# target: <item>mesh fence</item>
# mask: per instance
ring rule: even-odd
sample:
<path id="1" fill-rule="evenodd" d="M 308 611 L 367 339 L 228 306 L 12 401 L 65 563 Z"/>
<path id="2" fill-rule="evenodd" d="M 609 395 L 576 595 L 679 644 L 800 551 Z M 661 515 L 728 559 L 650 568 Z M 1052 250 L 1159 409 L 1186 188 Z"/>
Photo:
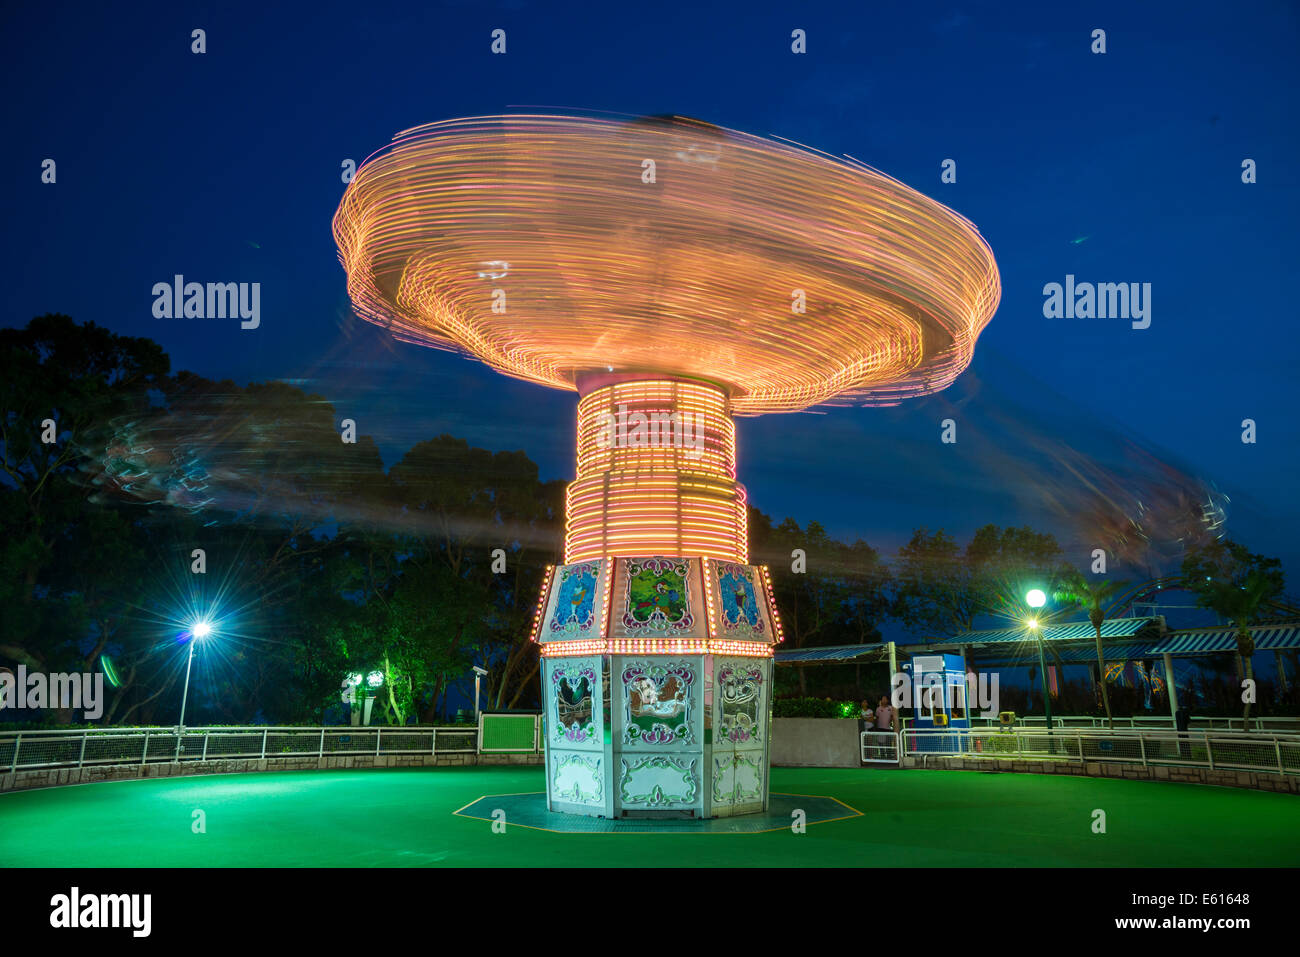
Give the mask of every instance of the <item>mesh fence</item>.
<path id="1" fill-rule="evenodd" d="M 434 733 L 430 731 L 412 732 L 402 730 L 400 731 L 386 731 L 382 733 L 380 746 L 382 754 L 432 753 Z"/>
<path id="2" fill-rule="evenodd" d="M 916 755 L 959 756 L 1040 760 L 1065 759 L 1077 761 L 1200 766 L 1229 770 L 1246 770 L 1300 773 L 1300 737 L 1258 733 L 1154 732 L 1106 732 L 1066 729 L 1053 733 L 1000 733 L 974 729 L 968 732 L 938 731 L 909 732 L 904 736 L 907 753 Z"/>
<path id="3" fill-rule="evenodd" d="M 74 737 L 38 736 L 24 736 L 18 744 L 18 754 L 16 768 L 36 767 L 77 763 L 81 754 L 82 735 L 78 734 Z"/>
<path id="4" fill-rule="evenodd" d="M 256 758 L 261 756 L 263 735 L 261 731 L 222 730 L 208 733 L 206 743 L 206 759 L 211 760 L 242 758 Z"/>
<path id="5" fill-rule="evenodd" d="M 1300 739 L 1290 739 L 1285 741 L 1279 740 L 1278 748 L 1280 763 L 1284 771 L 1290 773 L 1300 773 Z"/>
<path id="6" fill-rule="evenodd" d="M 327 731 L 324 738 L 323 750 L 325 754 L 350 754 L 367 753 L 374 754 L 377 750 L 377 732 L 353 729 L 343 732 Z"/>
<path id="7" fill-rule="evenodd" d="M 897 763 L 899 759 L 898 746 L 898 736 L 891 732 L 861 732 L 861 760 L 868 763 Z"/>
<path id="8" fill-rule="evenodd" d="M 1148 753 L 1146 742 L 1141 734 L 1119 735 L 1106 735 L 1090 733 L 1076 735 L 1075 740 L 1081 760 L 1092 762 L 1105 761 L 1118 761 L 1128 763 L 1142 763 Z"/>
<path id="9" fill-rule="evenodd" d="M 438 729 L 437 734 L 436 750 L 440 753 L 473 753 L 477 751 L 477 733 L 476 729 L 464 730 L 448 730 Z"/>
<path id="10" fill-rule="evenodd" d="M 76 766 L 327 755 L 467 753 L 477 752 L 477 729 L 473 727 L 448 729 L 364 728 L 271 728 L 187 729 L 179 736 L 176 728 L 68 731 L 0 734 L 0 773 L 23 769 Z"/>
<path id="11" fill-rule="evenodd" d="M 1208 750 L 1204 734 L 1187 733 L 1178 735 L 1156 734 L 1143 735 L 1143 740 L 1147 762 L 1155 764 L 1183 764 L 1208 766 Z"/>
<path id="12" fill-rule="evenodd" d="M 322 736 L 320 730 L 309 730 L 299 731 L 295 730 L 277 731 L 268 730 L 265 737 L 265 758 L 316 755 L 321 753 Z"/>
<path id="13" fill-rule="evenodd" d="M 1255 770 L 1279 770 L 1278 745 L 1274 739 L 1251 739 L 1247 735 L 1231 738 L 1212 736 L 1208 738 L 1210 753 L 1215 768 Z"/>

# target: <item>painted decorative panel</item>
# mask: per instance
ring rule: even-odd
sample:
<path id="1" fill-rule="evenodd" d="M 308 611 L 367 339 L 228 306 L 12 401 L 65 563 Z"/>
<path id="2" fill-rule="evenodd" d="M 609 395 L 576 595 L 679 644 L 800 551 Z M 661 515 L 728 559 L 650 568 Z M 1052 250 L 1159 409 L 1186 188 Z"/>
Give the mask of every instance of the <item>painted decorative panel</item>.
<path id="1" fill-rule="evenodd" d="M 696 806 L 699 793 L 698 756 L 677 754 L 673 755 L 653 755 L 624 757 L 619 760 L 622 766 L 619 783 L 619 798 L 621 806 L 649 809 L 684 809 Z"/>
<path id="2" fill-rule="evenodd" d="M 742 659 L 720 659 L 715 659 L 714 698 L 715 728 L 713 738 L 716 745 L 740 748 L 759 746 L 763 741 L 765 720 L 764 679 L 768 666 L 761 662 Z"/>
<path id="3" fill-rule="evenodd" d="M 600 616 L 604 606 L 604 560 L 595 560 L 555 567 L 548 605 L 538 636 L 540 642 L 598 639 L 601 635 Z"/>
<path id="4" fill-rule="evenodd" d="M 763 802 L 765 757 L 763 752 L 757 751 L 749 752 L 737 751 L 735 755 L 735 767 L 734 771 L 735 791 L 733 804 L 738 805 L 748 805 Z"/>
<path id="5" fill-rule="evenodd" d="M 613 607 L 611 612 L 610 633 L 613 638 L 670 639 L 707 637 L 707 624 L 704 608 L 701 565 L 698 559 L 652 557 L 648 558 L 619 558 L 615 573 Z"/>
<path id="6" fill-rule="evenodd" d="M 717 806 L 762 804 L 763 799 L 763 775 L 764 755 L 762 751 L 742 752 L 714 755 L 711 788 L 712 803 Z"/>
<path id="7" fill-rule="evenodd" d="M 550 778 L 550 796 L 553 801 L 584 805 L 603 806 L 605 799 L 603 757 L 600 753 L 552 752 L 550 756 L 551 769 Z"/>
<path id="8" fill-rule="evenodd" d="M 600 685 L 601 663 L 600 658 L 559 658 L 546 661 L 549 693 L 547 732 L 550 745 L 560 748 L 600 748 L 602 740 L 602 698 L 604 691 Z"/>
<path id="9" fill-rule="evenodd" d="M 666 658 L 624 659 L 620 672 L 622 743 L 629 747 L 646 746 L 680 749 L 698 746 L 699 739 L 696 695 L 699 676 L 699 665 L 696 661 Z"/>
<path id="10" fill-rule="evenodd" d="M 715 634 L 718 639 L 749 640 L 770 643 L 775 642 L 760 567 L 719 561 L 711 563 L 710 568 Z"/>
<path id="11" fill-rule="evenodd" d="M 713 758 L 713 767 L 711 787 L 711 797 L 713 805 L 724 806 L 730 806 L 734 801 L 735 779 L 735 756 L 732 751 L 724 754 L 715 754 Z"/>

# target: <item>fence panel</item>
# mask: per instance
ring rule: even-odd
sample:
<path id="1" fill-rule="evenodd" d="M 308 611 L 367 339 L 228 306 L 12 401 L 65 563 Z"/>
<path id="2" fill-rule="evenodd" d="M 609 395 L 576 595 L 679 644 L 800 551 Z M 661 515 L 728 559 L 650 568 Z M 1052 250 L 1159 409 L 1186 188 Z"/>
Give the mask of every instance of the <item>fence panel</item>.
<path id="1" fill-rule="evenodd" d="M 900 759 L 900 736 L 892 732 L 879 732 L 863 731 L 860 735 L 861 759 L 865 763 L 877 763 L 898 764 Z"/>
<path id="2" fill-rule="evenodd" d="M 267 730 L 265 744 L 265 757 L 318 756 L 321 749 L 321 736 L 318 729 Z"/>
<path id="3" fill-rule="evenodd" d="M 1300 735 L 1257 732 L 1183 732 L 1080 729 L 1045 731 L 990 732 L 979 728 L 965 733 L 949 731 L 909 731 L 904 734 L 906 753 L 917 757 L 966 756 L 1040 760 L 1065 759 L 1074 761 L 1197 766 L 1213 769 L 1300 773 Z"/>
<path id="4" fill-rule="evenodd" d="M 206 749 L 207 760 L 237 759 L 256 758 L 260 757 L 263 737 L 261 730 L 218 729 L 207 732 Z"/>
<path id="5" fill-rule="evenodd" d="M 430 753 L 432 749 L 432 740 L 434 732 L 428 730 L 414 731 L 403 729 L 385 730 L 382 735 L 381 754 L 411 754 Z"/>
<path id="6" fill-rule="evenodd" d="M 1280 770 L 1278 764 L 1278 749 L 1272 736 L 1252 736 L 1244 735 L 1229 737 L 1216 735 L 1206 739 L 1216 768 L 1236 770 Z"/>
<path id="7" fill-rule="evenodd" d="M 59 737 L 38 735 L 29 732 L 23 735 L 15 770 L 53 765 L 76 764 L 79 760 L 81 748 L 81 733 Z"/>
<path id="8" fill-rule="evenodd" d="M 468 730 L 456 729 L 436 729 L 437 738 L 436 747 L 437 753 L 475 753 L 477 749 L 478 730 L 473 728 Z"/>
<path id="9" fill-rule="evenodd" d="M 324 738 L 323 750 L 325 754 L 375 754 L 378 736 L 375 730 L 352 728 L 343 730 L 327 729 Z"/>

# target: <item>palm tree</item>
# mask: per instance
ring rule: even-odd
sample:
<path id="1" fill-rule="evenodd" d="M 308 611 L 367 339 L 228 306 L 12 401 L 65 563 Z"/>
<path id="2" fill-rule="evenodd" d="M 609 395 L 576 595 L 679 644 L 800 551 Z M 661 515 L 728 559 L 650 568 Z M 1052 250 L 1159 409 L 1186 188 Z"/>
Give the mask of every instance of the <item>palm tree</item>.
<path id="1" fill-rule="evenodd" d="M 1087 609 L 1089 619 L 1095 630 L 1095 643 L 1098 666 L 1098 674 L 1103 703 L 1109 728 L 1113 730 L 1113 720 L 1106 683 L 1106 669 L 1102 641 L 1102 628 L 1107 616 L 1105 605 L 1127 586 L 1128 582 L 1112 580 L 1091 581 L 1076 569 L 1071 569 L 1057 590 L 1056 598 L 1058 602 L 1075 605 Z"/>
<path id="2" fill-rule="evenodd" d="M 1189 589 L 1197 595 L 1197 605 L 1212 610 L 1235 626 L 1237 647 L 1246 680 L 1253 686 L 1253 663 L 1254 641 L 1250 626 L 1261 616 L 1260 612 L 1282 593 L 1284 582 L 1280 561 L 1251 553 L 1243 546 L 1229 541 L 1217 542 L 1188 552 L 1183 561 L 1183 571 Z M 1247 730 L 1253 695 L 1244 695 L 1243 728 Z"/>

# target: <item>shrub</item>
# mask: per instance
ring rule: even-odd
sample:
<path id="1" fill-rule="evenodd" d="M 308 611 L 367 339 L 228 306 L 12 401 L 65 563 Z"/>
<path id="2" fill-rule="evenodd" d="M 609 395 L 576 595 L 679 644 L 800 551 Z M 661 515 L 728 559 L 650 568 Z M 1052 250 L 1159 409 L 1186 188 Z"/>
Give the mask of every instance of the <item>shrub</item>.
<path id="1" fill-rule="evenodd" d="M 834 718 L 858 718 L 858 706 L 852 702 L 810 697 L 800 697 L 798 698 L 778 698 L 773 703 L 773 717 Z"/>

